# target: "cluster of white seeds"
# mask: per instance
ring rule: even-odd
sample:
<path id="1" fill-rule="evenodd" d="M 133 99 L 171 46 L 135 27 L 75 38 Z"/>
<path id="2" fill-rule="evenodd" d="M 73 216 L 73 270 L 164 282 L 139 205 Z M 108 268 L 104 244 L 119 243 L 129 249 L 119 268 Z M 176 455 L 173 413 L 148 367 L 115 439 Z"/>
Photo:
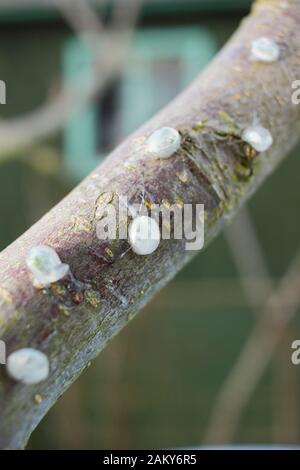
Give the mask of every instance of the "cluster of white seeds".
<path id="1" fill-rule="evenodd" d="M 28 385 L 36 384 L 44 380 L 48 377 L 49 371 L 49 362 L 47 356 L 42 352 L 32 348 L 24 348 L 16 351 L 9 355 L 7 359 L 7 370 L 10 376 L 14 379 Z"/>
<path id="2" fill-rule="evenodd" d="M 49 374 L 49 362 L 47 356 L 40 351 L 32 348 L 22 348 L 8 355 L 6 368 L 9 375 L 14 379 L 27 385 L 36 384 L 46 379 Z M 57 281 L 65 276 L 69 271 L 69 266 L 61 262 L 60 258 L 54 250 L 48 246 L 44 245 L 38 245 L 31 249 L 26 259 L 26 264 L 33 276 L 35 282 L 44 286 Z"/>
<path id="3" fill-rule="evenodd" d="M 277 43 L 270 39 L 266 37 L 260 37 L 251 42 L 251 50 L 250 59 L 254 61 L 269 62 L 274 62 L 278 60 L 280 55 L 280 49 Z"/>
<path id="4" fill-rule="evenodd" d="M 134 218 L 129 227 L 129 242 L 133 251 L 139 255 L 147 255 L 152 253 L 156 250 L 159 245 L 161 236 L 159 226 L 155 219 L 148 216 L 138 216 Z"/>
<path id="5" fill-rule="evenodd" d="M 253 125 L 246 128 L 243 132 L 241 138 L 255 149 L 256 151 L 261 152 L 266 151 L 272 145 L 273 141 L 272 135 L 269 130 L 257 125 Z"/>
<path id="6" fill-rule="evenodd" d="M 27 256 L 26 263 L 33 276 L 35 281 L 40 285 L 45 286 L 57 281 L 65 276 L 69 271 L 69 265 L 62 263 L 60 259 L 55 250 L 45 245 L 39 245 L 32 248 Z"/>
<path id="7" fill-rule="evenodd" d="M 147 140 L 147 150 L 153 157 L 161 159 L 166 159 L 170 157 L 179 149 L 181 142 L 180 134 L 176 129 L 169 127 L 162 127 L 154 132 Z"/>
<path id="8" fill-rule="evenodd" d="M 158 223 L 155 219 L 148 216 L 141 216 L 135 215 L 129 227 L 129 242 L 132 249 L 137 255 L 147 255 L 153 253 L 159 246 L 161 237 Z M 160 159 L 166 159 L 170 157 L 180 148 L 181 142 L 181 138 L 179 133 L 176 129 L 169 127 L 162 127 L 151 134 L 146 142 L 146 147 L 147 151 L 152 157 Z"/>

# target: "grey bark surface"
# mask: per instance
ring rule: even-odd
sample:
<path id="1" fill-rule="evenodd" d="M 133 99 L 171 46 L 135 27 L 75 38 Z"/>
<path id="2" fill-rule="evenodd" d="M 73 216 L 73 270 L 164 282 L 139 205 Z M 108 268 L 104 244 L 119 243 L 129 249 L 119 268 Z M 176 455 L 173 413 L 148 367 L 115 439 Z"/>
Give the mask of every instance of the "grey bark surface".
<path id="1" fill-rule="evenodd" d="M 117 195 L 127 196 L 130 202 L 139 202 L 144 189 L 146 202 L 160 204 L 163 200 L 180 205 L 201 203 L 205 204 L 205 246 L 220 231 L 298 141 L 300 128 L 300 105 L 291 104 L 292 81 L 300 78 L 300 2 L 295 0 L 285 1 L 257 1 L 250 16 L 246 18 L 232 38 L 200 76 L 177 98 L 124 142 L 87 178 L 64 199 L 29 230 L 0 254 L 0 338 L 6 342 L 8 353 L 23 347 L 34 347 L 46 353 L 50 360 L 51 371 L 47 380 L 34 386 L 27 386 L 13 381 L 7 375 L 4 367 L 0 367 L 0 448 L 23 448 L 33 430 L 52 405 L 88 364 L 105 346 L 134 316 L 196 253 L 185 249 L 185 240 L 164 240 L 151 256 L 138 256 L 130 250 L 123 256 L 129 245 L 126 240 L 114 242 L 98 240 L 95 228 L 99 214 L 109 202 L 117 203 Z M 29 249 L 39 243 L 54 247 L 64 263 L 69 263 L 72 275 L 44 289 L 34 287 L 25 262 Z M 144 143 L 152 131 L 163 126 L 175 127 L 181 133 L 182 143 L 180 150 L 171 158 L 163 161 L 153 159 L 145 152 Z M 270 130 L 274 138 L 274 143 L 268 152 L 255 154 L 240 138 L 241 130 L 256 121 Z M 268 64 L 249 61 L 250 41 L 261 36 L 272 37 L 280 46 L 281 53 L 278 62 Z M 38 393 L 43 401 L 34 399 Z"/>

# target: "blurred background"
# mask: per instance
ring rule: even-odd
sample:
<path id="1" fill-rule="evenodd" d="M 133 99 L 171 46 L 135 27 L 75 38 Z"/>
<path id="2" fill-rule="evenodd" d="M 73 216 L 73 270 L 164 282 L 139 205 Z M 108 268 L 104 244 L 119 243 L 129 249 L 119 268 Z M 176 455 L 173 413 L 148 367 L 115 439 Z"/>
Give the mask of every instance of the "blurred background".
<path id="1" fill-rule="evenodd" d="M 282 302 L 288 295 L 281 287 L 281 281 L 295 257 L 299 246 L 300 223 L 298 217 L 300 160 L 298 147 L 258 192 L 232 226 L 177 276 L 106 349 L 57 403 L 33 434 L 29 444 L 31 449 L 99 449 L 170 448 L 196 446 L 202 443 L 297 443 L 300 437 L 299 368 L 291 363 L 291 342 L 297 338 L 300 324 L 297 303 Z M 6 105 L 0 105 L 0 249 L 5 248 L 62 198 L 104 158 L 113 147 L 185 87 L 212 58 L 237 27 L 250 8 L 249 0 L 204 0 L 84 1 L 0 0 L 0 79 L 6 83 Z M 272 328 L 260 328 L 261 318 L 271 323 L 267 300 L 277 292 L 277 308 L 291 317 L 277 337 Z M 111 64 L 106 58 L 116 58 L 114 35 L 118 38 L 122 32 L 125 38 L 120 63 L 103 83 L 103 78 Z M 72 106 L 61 90 L 77 93 L 80 107 Z M 9 118 L 12 126 L 7 130 L 3 125 Z"/>

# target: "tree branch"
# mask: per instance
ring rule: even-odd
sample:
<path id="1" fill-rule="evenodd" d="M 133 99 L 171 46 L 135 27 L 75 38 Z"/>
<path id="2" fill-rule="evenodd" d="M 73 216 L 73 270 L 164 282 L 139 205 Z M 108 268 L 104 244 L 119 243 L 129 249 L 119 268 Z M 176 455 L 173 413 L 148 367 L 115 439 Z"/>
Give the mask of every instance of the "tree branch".
<path id="1" fill-rule="evenodd" d="M 257 1 L 250 17 L 246 19 L 227 45 L 194 83 L 156 116 L 123 143 L 86 179 L 67 197 L 21 237 L 0 254 L 0 338 L 6 341 L 9 353 L 21 347 L 35 347 L 48 354 L 51 366 L 51 373 L 46 381 L 34 386 L 26 386 L 11 380 L 1 367 L 0 386 L 0 447 L 5 448 L 20 448 L 24 446 L 32 430 L 64 391 L 122 327 L 194 256 L 195 252 L 185 250 L 185 240 L 165 240 L 151 256 L 139 256 L 130 251 L 123 255 L 129 247 L 126 241 L 112 243 L 101 241 L 96 237 L 95 228 L 98 210 L 104 208 L 108 201 L 103 194 L 110 191 L 114 203 L 116 194 L 127 196 L 132 203 L 140 201 L 142 187 L 146 200 L 159 204 L 164 199 L 174 203 L 205 204 L 206 220 L 205 246 L 219 232 L 224 223 L 232 217 L 298 140 L 300 125 L 300 107 L 291 103 L 291 81 L 299 78 L 300 4 L 297 0 L 281 1 Z M 29 249 L 37 244 L 46 244 L 55 248 L 64 263 L 69 263 L 74 279 L 66 279 L 41 290 L 34 287 L 24 261 Z M 154 160 L 144 153 L 143 142 L 150 133 L 161 126 L 172 126 L 180 131 L 182 139 L 181 149 L 168 160 Z M 268 151 L 249 158 L 249 147 L 239 138 L 240 130 L 252 124 L 255 119 L 272 133 L 275 142 Z M 280 46 L 281 54 L 277 62 L 267 64 L 249 61 L 250 42 L 260 36 L 272 37 Z M 129 161 L 135 160 L 136 170 L 124 164 Z M 33 400 L 37 393 L 43 400 Z"/>
<path id="2" fill-rule="evenodd" d="M 47 137 L 60 130 L 70 116 L 90 102 L 105 89 L 122 70 L 139 11 L 139 0 L 129 0 L 125 3 L 119 0 L 114 7 L 112 19 L 108 27 L 102 28 L 97 16 L 89 4 L 85 2 L 71 3 L 67 0 L 62 2 L 58 1 L 54 4 L 69 20 L 79 39 L 87 46 L 91 53 L 93 68 L 93 76 L 91 80 L 79 89 L 70 86 L 61 88 L 55 97 L 49 102 L 45 103 L 36 109 L 23 115 L 6 120 L 5 123 L 0 121 L 0 159 L 4 160 L 22 148 L 31 146 L 34 142 Z M 107 52 L 105 56 L 103 51 Z"/>

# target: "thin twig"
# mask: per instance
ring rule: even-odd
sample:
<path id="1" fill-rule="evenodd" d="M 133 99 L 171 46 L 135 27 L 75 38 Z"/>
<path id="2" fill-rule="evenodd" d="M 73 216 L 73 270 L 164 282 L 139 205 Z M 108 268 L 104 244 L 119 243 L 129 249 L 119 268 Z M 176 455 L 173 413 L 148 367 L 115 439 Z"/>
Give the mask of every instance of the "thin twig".
<path id="1" fill-rule="evenodd" d="M 226 443 L 232 441 L 242 412 L 257 384 L 266 369 L 279 342 L 285 327 L 297 312 L 300 301 L 300 252 L 299 252 L 279 285 L 266 302 L 265 307 L 238 359 L 223 387 L 214 407 L 211 421 L 206 432 L 204 443 Z"/>
<path id="2" fill-rule="evenodd" d="M 49 103 L 44 104 L 39 108 L 23 116 L 7 120 L 0 123 L 0 158 L 5 159 L 10 152 L 14 152 L 22 147 L 30 145 L 34 142 L 50 135 L 59 130 L 64 124 L 70 115 L 85 105 L 104 89 L 119 73 L 122 68 L 126 54 L 138 15 L 140 3 L 136 0 L 127 0 L 127 22 L 125 27 L 124 18 L 120 18 L 120 5 L 123 0 L 118 0 L 116 8 L 116 14 L 113 18 L 113 27 L 109 31 L 102 27 L 91 7 L 79 1 L 80 9 L 84 9 L 85 22 L 68 9 L 73 7 L 68 1 L 58 8 L 71 20 L 77 34 L 89 44 L 94 55 L 92 62 L 94 66 L 94 77 L 86 87 L 79 90 L 71 87 L 63 87 L 58 93 L 55 99 Z M 92 32 L 85 29 L 87 25 L 92 27 Z M 97 46 L 95 49 L 95 40 L 97 40 Z M 121 21 L 119 27 L 117 19 Z"/>

